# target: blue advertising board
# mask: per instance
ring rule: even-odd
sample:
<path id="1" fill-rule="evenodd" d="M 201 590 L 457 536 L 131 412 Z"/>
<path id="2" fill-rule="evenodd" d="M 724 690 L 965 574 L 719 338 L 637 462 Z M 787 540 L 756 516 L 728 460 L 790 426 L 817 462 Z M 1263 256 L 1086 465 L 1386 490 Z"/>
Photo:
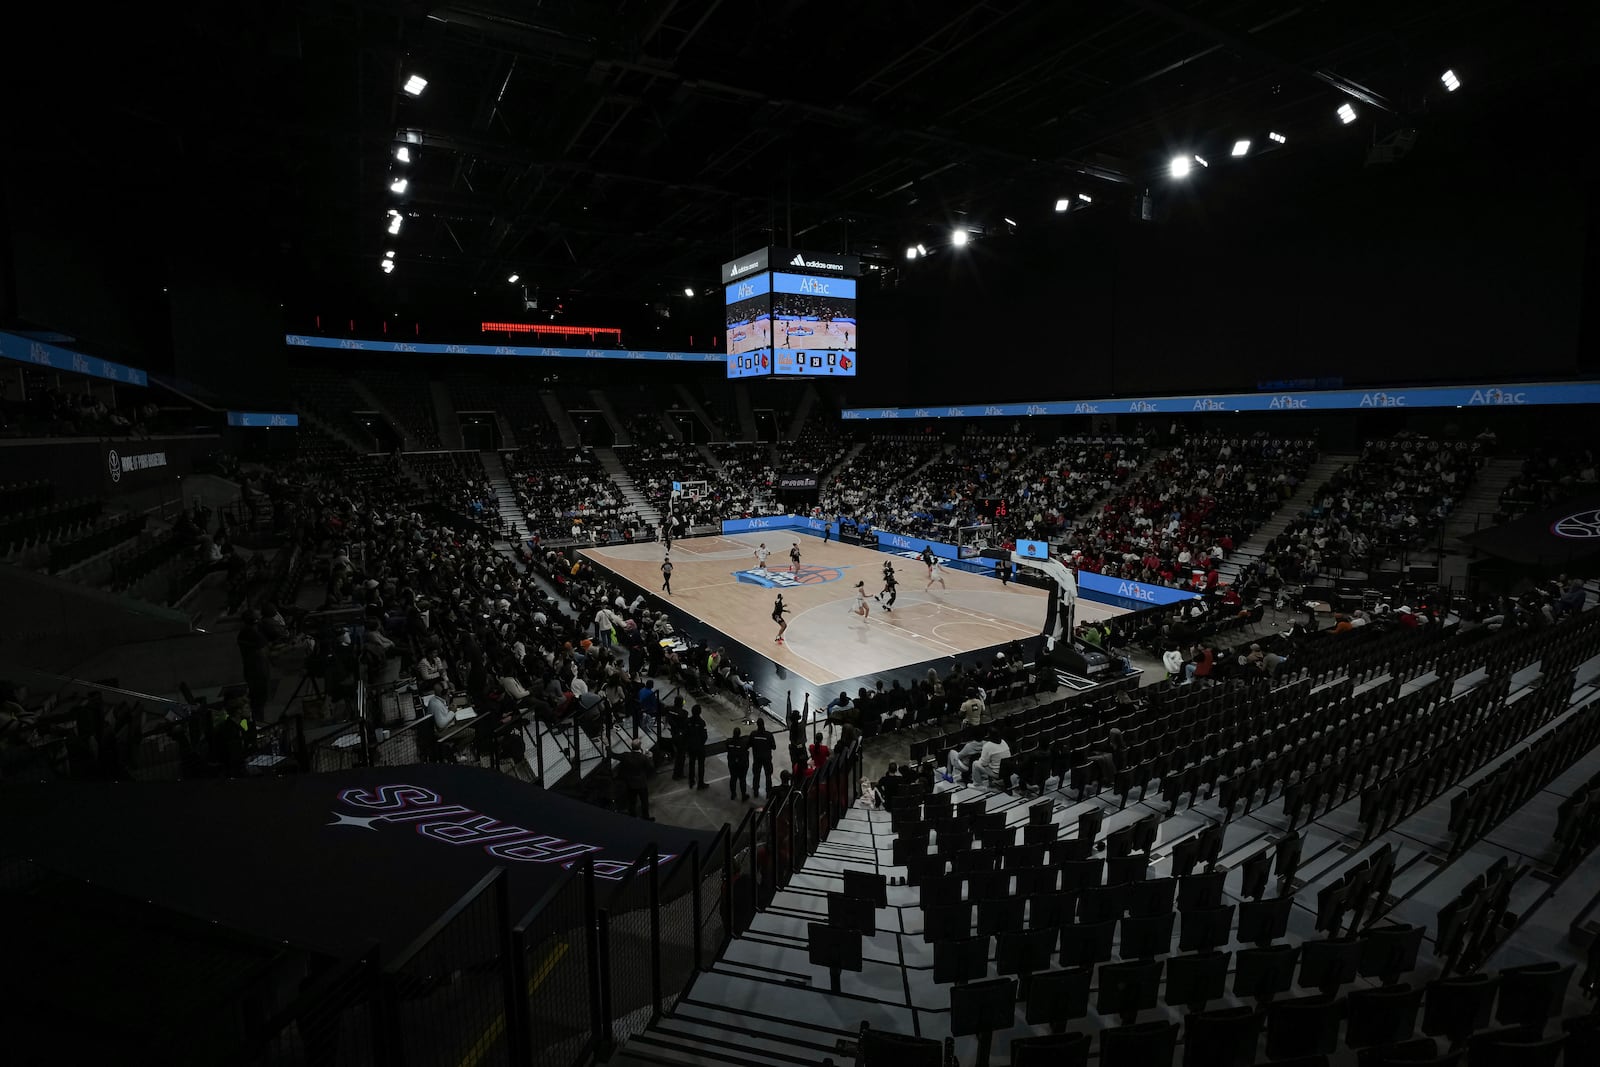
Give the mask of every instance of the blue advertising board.
<path id="1" fill-rule="evenodd" d="M 1198 598 L 1197 593 L 1124 579 L 1110 577 L 1093 572 L 1083 571 L 1078 574 L 1077 579 L 1080 596 L 1095 601 L 1138 610 L 1166 606 Z"/>
<path id="2" fill-rule="evenodd" d="M 666 361 L 681 362 L 722 363 L 726 355 L 716 352 L 687 352 L 610 349 L 585 349 L 500 345 L 423 343 L 322 337 L 288 334 L 284 342 L 289 346 L 381 353 L 412 354 L 449 354 L 503 356 L 525 358 Z"/>
<path id="3" fill-rule="evenodd" d="M 299 423 L 298 415 L 291 413 L 273 413 L 228 411 L 227 416 L 228 425 L 232 427 L 262 427 L 266 428 L 287 427 L 297 427 Z"/>
<path id="4" fill-rule="evenodd" d="M 59 347 L 49 343 L 7 333 L 0 333 L 0 357 L 22 363 L 53 370 L 84 375 L 141 387 L 148 386 L 148 378 L 145 371 Z"/>
<path id="5" fill-rule="evenodd" d="M 1327 411 L 1420 408 L 1465 408 L 1600 404 L 1600 381 L 1575 381 L 1555 383 L 1486 383 L 1464 386 L 1397 388 L 1386 390 L 1338 390 L 1301 392 L 1200 395 L 1132 398 L 1124 397 L 1051 402 L 937 406 L 910 408 L 852 408 L 842 412 L 845 419 L 917 419 L 1046 416 L 1097 414 L 1182 414 L 1220 412 Z"/>

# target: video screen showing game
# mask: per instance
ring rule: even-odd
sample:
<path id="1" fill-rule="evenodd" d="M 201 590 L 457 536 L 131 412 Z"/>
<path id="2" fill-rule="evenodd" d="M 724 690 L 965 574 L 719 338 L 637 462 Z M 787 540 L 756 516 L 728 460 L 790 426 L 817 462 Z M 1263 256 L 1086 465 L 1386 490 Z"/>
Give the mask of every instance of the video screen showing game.
<path id="1" fill-rule="evenodd" d="M 772 278 L 771 312 L 773 344 L 777 349 L 790 351 L 833 350 L 837 352 L 854 352 L 857 348 L 856 281 L 852 279 L 773 273 Z"/>
<path id="2" fill-rule="evenodd" d="M 726 334 L 725 350 L 729 355 L 768 351 L 772 344 L 771 300 L 768 274 L 761 274 L 738 281 L 725 286 Z"/>

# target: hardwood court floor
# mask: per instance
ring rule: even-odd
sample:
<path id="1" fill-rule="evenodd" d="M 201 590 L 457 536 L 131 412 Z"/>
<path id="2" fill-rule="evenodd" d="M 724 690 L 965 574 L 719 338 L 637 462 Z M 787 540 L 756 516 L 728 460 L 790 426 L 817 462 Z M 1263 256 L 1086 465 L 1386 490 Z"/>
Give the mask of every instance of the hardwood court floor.
<path id="1" fill-rule="evenodd" d="M 952 656 L 1039 635 L 1049 602 L 1045 590 L 1016 585 L 1003 586 L 991 577 L 945 569 L 946 588 L 925 592 L 927 568 L 913 559 L 782 531 L 703 537 L 673 542 L 673 606 L 814 684 L 825 684 Z M 585 549 L 582 554 L 650 593 L 660 593 L 662 545 L 653 543 Z M 802 555 L 800 581 L 771 589 L 758 584 L 756 548 L 763 540 L 772 553 L 768 561 L 773 580 L 789 583 L 789 547 L 798 538 Z M 894 562 L 900 593 L 891 614 L 870 596 L 882 589 L 882 563 Z M 789 609 L 784 646 L 774 642 L 778 627 L 770 619 L 776 593 L 781 592 Z M 853 614 L 854 584 L 864 580 L 871 616 L 865 621 Z M 1101 606 L 1079 601 L 1079 618 L 1100 616 Z"/>

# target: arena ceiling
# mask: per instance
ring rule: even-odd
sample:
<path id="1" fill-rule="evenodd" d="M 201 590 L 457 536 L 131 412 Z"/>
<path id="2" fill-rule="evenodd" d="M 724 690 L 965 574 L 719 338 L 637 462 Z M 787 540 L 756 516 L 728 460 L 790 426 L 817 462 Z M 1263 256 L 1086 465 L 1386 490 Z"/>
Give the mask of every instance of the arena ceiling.
<path id="1" fill-rule="evenodd" d="M 983 231 L 1051 220 L 1055 200 L 1087 193 L 1098 210 L 1127 211 L 1136 193 L 1161 180 L 1175 150 L 1225 156 L 1236 137 L 1285 157 L 1341 137 L 1359 146 L 1426 123 L 1437 112 L 1556 85 L 1593 61 L 1585 6 L 1492 2 L 1356 4 L 1285 0 L 983 0 L 974 3 L 669 0 L 461 0 L 435 4 L 284 0 L 272 4 L 212 4 L 159 18 L 142 13 L 91 27 L 62 12 L 31 16 L 56 24 L 12 35 L 32 47 L 4 76 L 17 88 L 12 147 L 46 165 L 97 166 L 108 174 L 99 207 L 229 236 L 244 257 L 280 261 L 309 287 L 379 295 L 400 278 L 415 297 L 503 286 L 511 272 L 545 294 L 597 291 L 647 297 L 711 285 L 718 262 L 768 242 L 857 253 L 889 267 L 917 240 L 937 242 L 956 224 Z M 1342 128 L 1333 111 L 1347 101 L 1360 113 L 1355 129 Z M 1450 67 L 1465 90 L 1448 97 L 1438 79 Z M 429 83 L 417 98 L 402 91 L 412 73 Z M 395 251 L 396 273 L 379 272 L 385 250 Z M 403 213 L 400 233 L 387 233 L 389 210 Z"/>

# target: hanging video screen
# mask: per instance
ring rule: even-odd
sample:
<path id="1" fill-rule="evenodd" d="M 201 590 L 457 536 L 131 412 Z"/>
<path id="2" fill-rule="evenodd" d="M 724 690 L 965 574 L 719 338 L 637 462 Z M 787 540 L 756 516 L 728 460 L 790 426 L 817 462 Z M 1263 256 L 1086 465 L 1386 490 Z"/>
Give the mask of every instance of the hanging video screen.
<path id="1" fill-rule="evenodd" d="M 858 340 L 856 301 L 856 283 L 855 279 L 775 273 L 771 275 L 771 324 L 775 373 L 780 375 L 855 376 Z"/>
<path id="2" fill-rule="evenodd" d="M 726 348 L 729 378 L 743 377 L 771 373 L 771 331 L 769 275 L 759 274 L 725 286 Z"/>

